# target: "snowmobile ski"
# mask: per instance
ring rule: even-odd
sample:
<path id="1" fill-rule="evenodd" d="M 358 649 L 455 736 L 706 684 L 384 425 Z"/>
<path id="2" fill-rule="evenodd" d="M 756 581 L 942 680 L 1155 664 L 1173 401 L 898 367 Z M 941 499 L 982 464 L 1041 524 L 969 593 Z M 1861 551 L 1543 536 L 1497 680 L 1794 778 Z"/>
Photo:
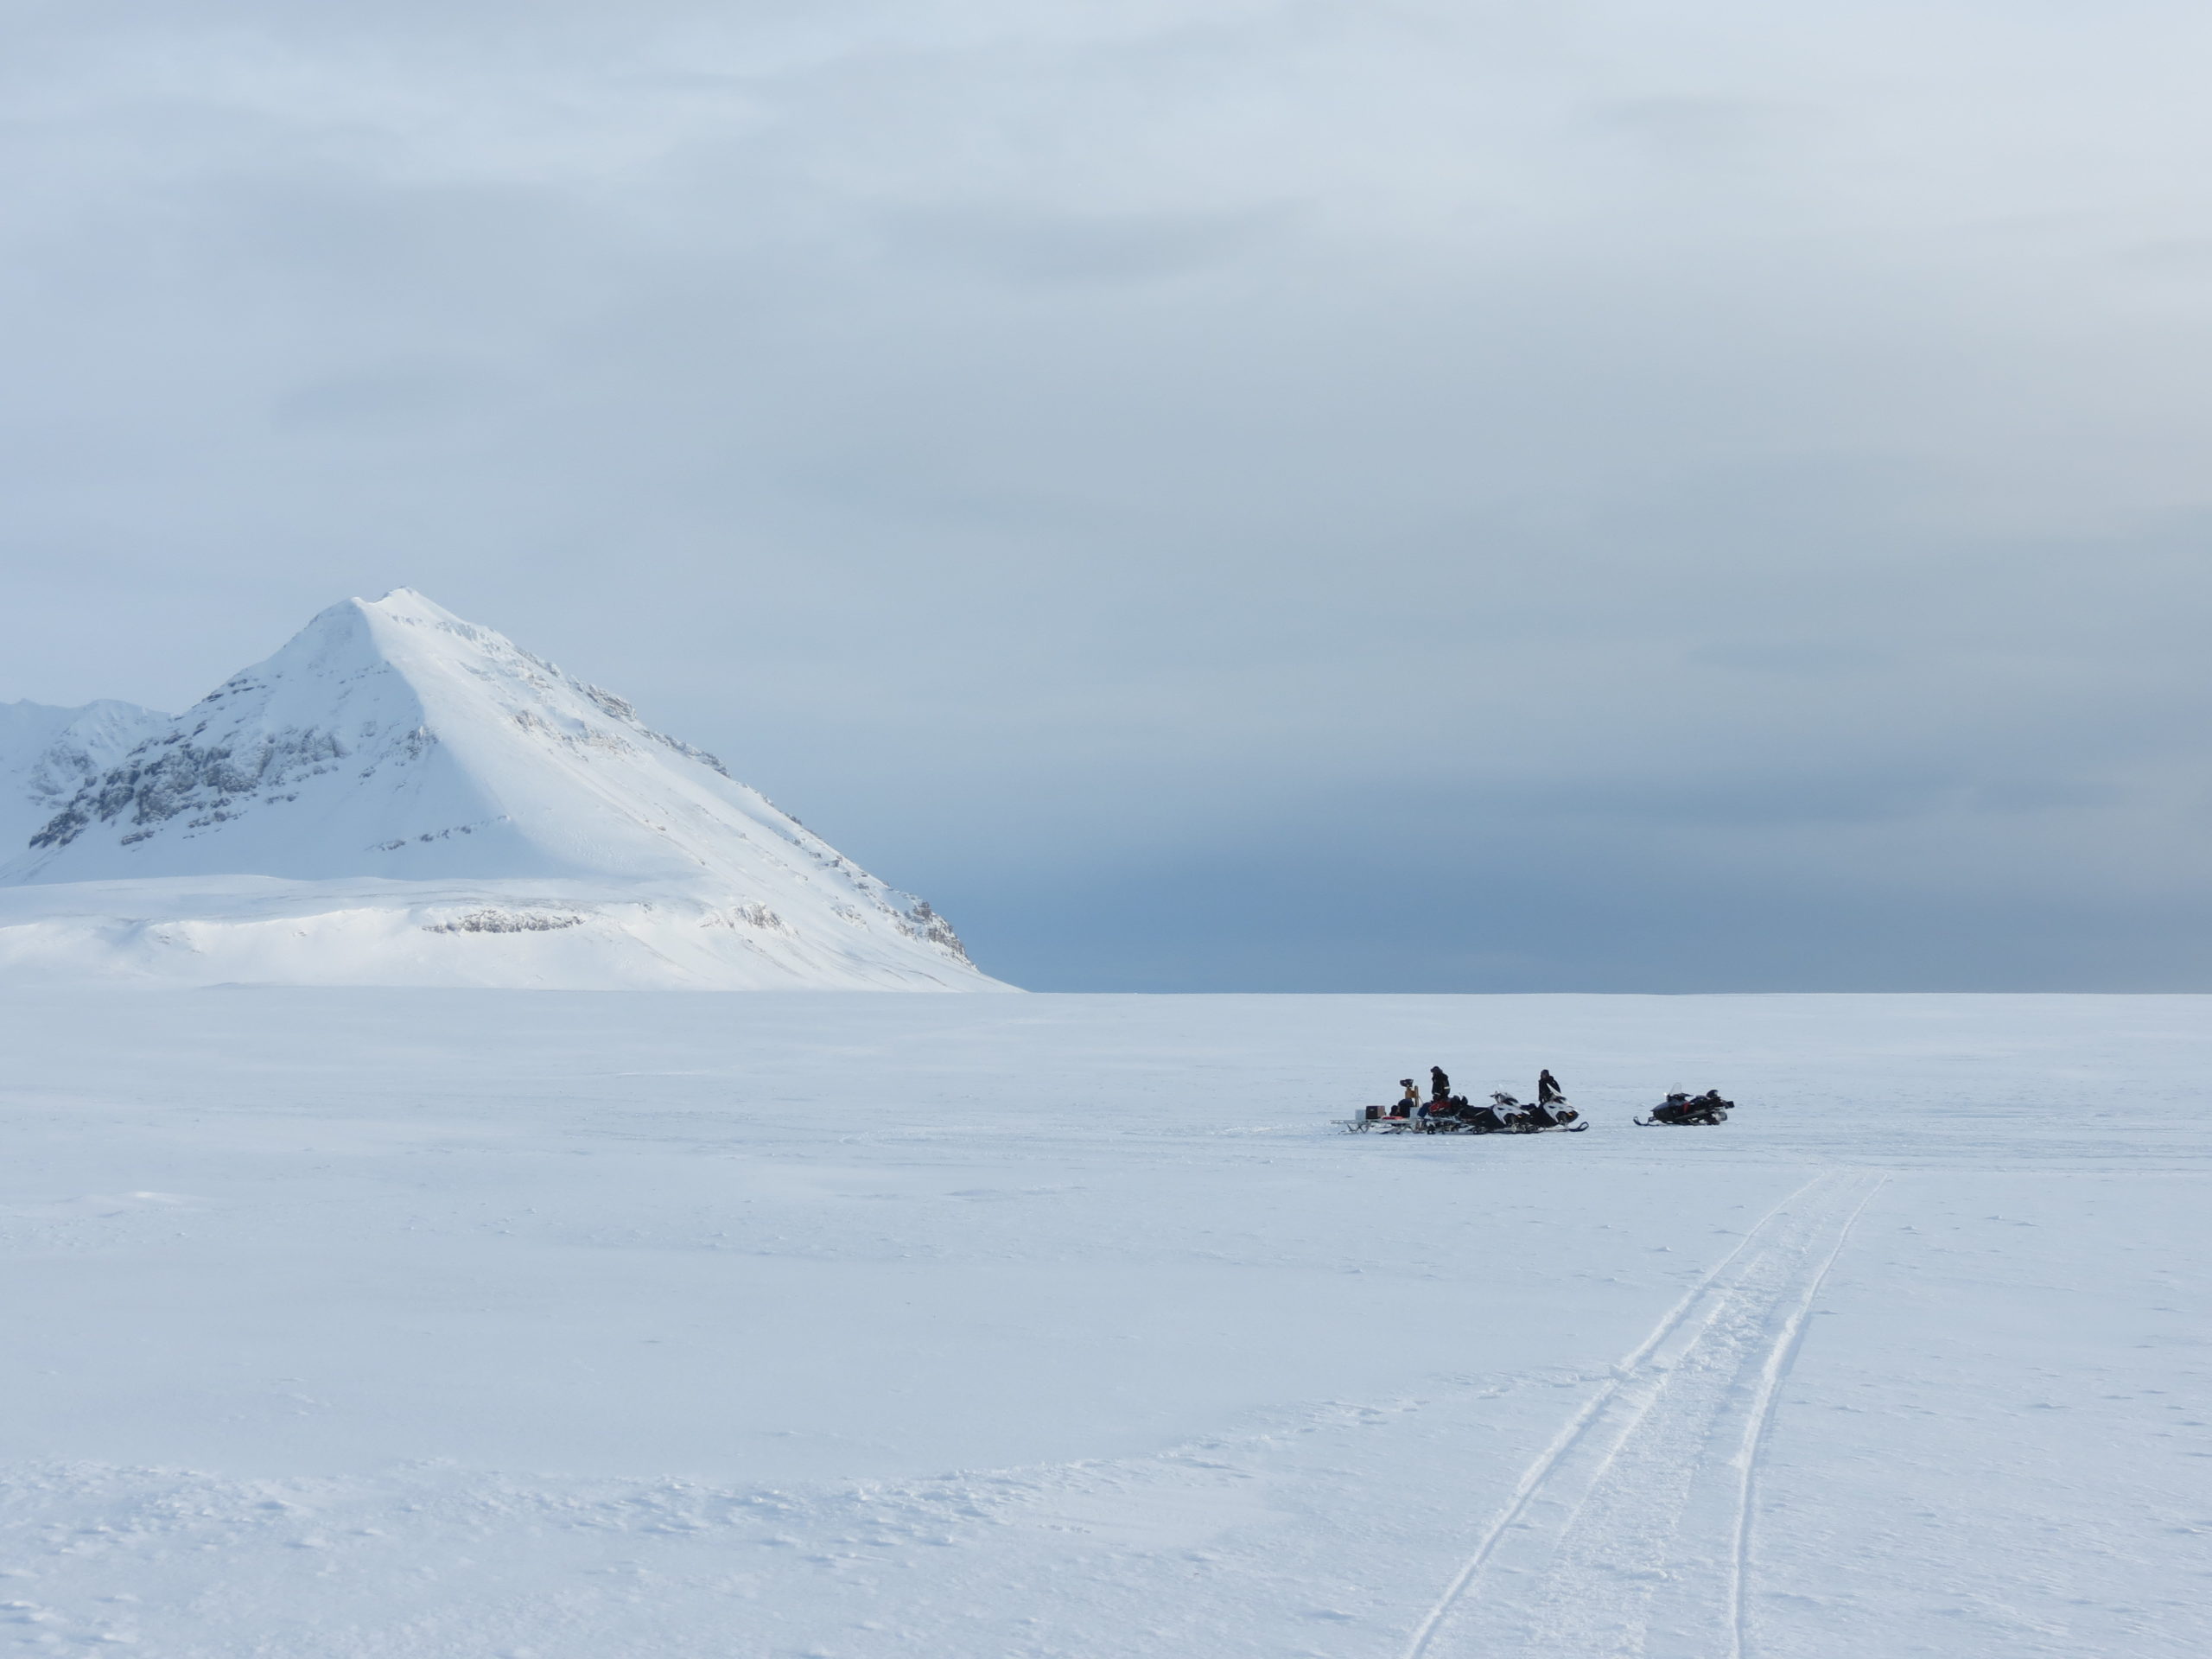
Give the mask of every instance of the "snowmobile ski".
<path id="1" fill-rule="evenodd" d="M 1495 1125 L 1478 1125 L 1454 1118 L 1436 1118 L 1425 1121 L 1402 1117 L 1367 1118 L 1363 1116 L 1335 1120 L 1337 1126 L 1347 1134 L 1370 1133 L 1473 1135 L 1580 1133 L 1592 1127 L 1586 1119 L 1541 1126 L 1509 1122 Z"/>

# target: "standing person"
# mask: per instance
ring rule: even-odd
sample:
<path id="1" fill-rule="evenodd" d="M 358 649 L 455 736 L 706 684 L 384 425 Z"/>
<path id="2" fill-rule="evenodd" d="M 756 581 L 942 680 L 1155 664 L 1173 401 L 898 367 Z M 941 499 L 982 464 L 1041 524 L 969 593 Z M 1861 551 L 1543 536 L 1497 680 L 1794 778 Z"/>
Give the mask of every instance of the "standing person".
<path id="1" fill-rule="evenodd" d="M 1546 1106 L 1562 1101 L 1565 1097 L 1556 1080 L 1548 1070 L 1541 1071 L 1538 1086 L 1538 1103 Z"/>
<path id="2" fill-rule="evenodd" d="M 1449 1099 L 1449 1079 L 1447 1074 L 1439 1066 L 1431 1065 L 1431 1103 L 1440 1103 Z"/>

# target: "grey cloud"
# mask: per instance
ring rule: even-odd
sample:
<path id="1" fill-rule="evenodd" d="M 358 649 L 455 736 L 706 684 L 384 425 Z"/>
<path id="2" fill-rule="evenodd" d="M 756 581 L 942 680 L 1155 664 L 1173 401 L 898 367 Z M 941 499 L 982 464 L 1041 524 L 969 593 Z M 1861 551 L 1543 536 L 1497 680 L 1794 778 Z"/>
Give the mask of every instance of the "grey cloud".
<path id="1" fill-rule="evenodd" d="M 894 244 L 944 256 L 1018 282 L 1085 286 L 1160 280 L 1208 269 L 1279 245 L 1295 228 L 1296 210 L 1286 205 L 1211 211 L 1111 213 L 1001 205 L 963 204 L 894 212 L 885 221 Z"/>
<path id="2" fill-rule="evenodd" d="M 1742 671 L 1749 673 L 1821 676 L 1879 668 L 1897 661 L 1896 654 L 1850 640 L 1803 637 L 1725 640 L 1702 645 L 1688 652 L 1686 661 L 1694 664 Z"/>
<path id="3" fill-rule="evenodd" d="M 392 363 L 319 377 L 294 386 L 278 397 L 271 414 L 278 425 L 305 429 L 354 431 L 370 426 L 420 426 L 462 411 L 484 401 L 497 386 L 497 378 L 464 362 L 418 361 Z"/>
<path id="4" fill-rule="evenodd" d="M 0 57 L 0 697 L 185 703 L 338 595 L 410 582 L 623 693 L 959 922 L 986 966 L 1051 983 L 1812 984 L 2006 975 L 2119 983 L 2130 937 L 2171 984 L 2212 972 L 2187 930 L 2212 891 L 2212 688 L 2202 673 L 2212 330 L 2200 283 L 2201 18 L 2178 5 L 2131 8 L 2126 28 L 1961 1 L 1827 15 L 1702 1 L 1655 30 L 1634 7 L 934 4 L 412 5 L 329 13 L 232 0 L 217 8 L 49 9 L 11 17 Z"/>
<path id="5" fill-rule="evenodd" d="M 1686 162 L 1700 163 L 1771 153 L 1777 146 L 1808 137 L 1821 124 L 1819 111 L 1805 105 L 1738 96 L 1676 93 L 1624 99 L 1595 105 L 1591 116 L 1599 125 L 1636 139 L 1652 150 Z"/>

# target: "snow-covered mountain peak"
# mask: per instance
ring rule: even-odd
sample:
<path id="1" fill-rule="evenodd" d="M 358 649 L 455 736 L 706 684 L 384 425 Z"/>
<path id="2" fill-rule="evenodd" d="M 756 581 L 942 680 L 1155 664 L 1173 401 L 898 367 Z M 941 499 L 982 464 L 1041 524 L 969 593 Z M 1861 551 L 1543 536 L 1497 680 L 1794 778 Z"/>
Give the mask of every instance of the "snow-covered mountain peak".
<path id="1" fill-rule="evenodd" d="M 349 600 L 325 609 L 267 660 L 238 672 L 182 714 L 160 722 L 57 804 L 13 861 L 0 865 L 0 887 L 245 877 L 303 882 L 429 883 L 479 893 L 485 900 L 424 927 L 467 932 L 547 932 L 583 924 L 576 908 L 542 904 L 509 928 L 493 890 L 518 882 L 582 884 L 602 900 L 655 890 L 718 918 L 700 925 L 735 928 L 755 954 L 842 963 L 871 957 L 873 934 L 901 961 L 916 953 L 948 977 L 980 982 L 950 930 L 930 906 L 859 870 L 700 750 L 647 727 L 629 703 L 404 588 L 375 601 Z"/>
<path id="2" fill-rule="evenodd" d="M 305 878 L 557 874 L 669 878 L 728 865 L 731 842 L 768 838 L 814 853 L 810 837 L 701 751 L 647 728 L 626 701 L 569 676 L 492 630 L 464 621 L 418 594 L 402 588 L 377 601 L 350 600 L 326 609 L 270 658 L 233 676 L 60 807 L 6 875 L 39 881 L 166 874 L 260 874 Z"/>

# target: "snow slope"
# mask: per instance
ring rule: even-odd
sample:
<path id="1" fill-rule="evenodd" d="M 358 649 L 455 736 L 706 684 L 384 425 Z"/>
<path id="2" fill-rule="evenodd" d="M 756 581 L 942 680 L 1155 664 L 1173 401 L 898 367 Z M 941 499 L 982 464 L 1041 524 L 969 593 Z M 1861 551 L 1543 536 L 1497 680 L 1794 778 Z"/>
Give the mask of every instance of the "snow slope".
<path id="1" fill-rule="evenodd" d="M 70 800 L 90 778 L 103 773 L 139 741 L 162 728 L 168 716 L 130 703 L 102 699 L 80 707 L 58 707 L 27 702 L 0 703 L 0 849 L 20 849 Z"/>
<path id="2" fill-rule="evenodd" d="M 381 600 L 332 606 L 268 661 L 243 671 L 77 787 L 0 869 L 0 975 L 325 983 L 1001 988 L 974 969 L 943 917 L 856 868 L 702 753 L 645 727 L 628 704 L 403 588 Z"/>
<path id="3" fill-rule="evenodd" d="M 798 997 L 263 990 L 164 995 L 0 991 L 0 1651 L 120 1648 L 174 1658 L 904 1659 L 2190 1659 L 2212 1649 L 2210 1345 L 2212 1000 L 2196 997 Z M 1595 1125 L 1583 1135 L 1434 1140 L 1336 1135 L 1326 1118 L 1434 1062 L 1473 1092 L 1556 1071 Z M 1637 1129 L 1628 1120 L 1667 1090 L 1713 1085 L 1743 1103 L 1718 1129 Z"/>

